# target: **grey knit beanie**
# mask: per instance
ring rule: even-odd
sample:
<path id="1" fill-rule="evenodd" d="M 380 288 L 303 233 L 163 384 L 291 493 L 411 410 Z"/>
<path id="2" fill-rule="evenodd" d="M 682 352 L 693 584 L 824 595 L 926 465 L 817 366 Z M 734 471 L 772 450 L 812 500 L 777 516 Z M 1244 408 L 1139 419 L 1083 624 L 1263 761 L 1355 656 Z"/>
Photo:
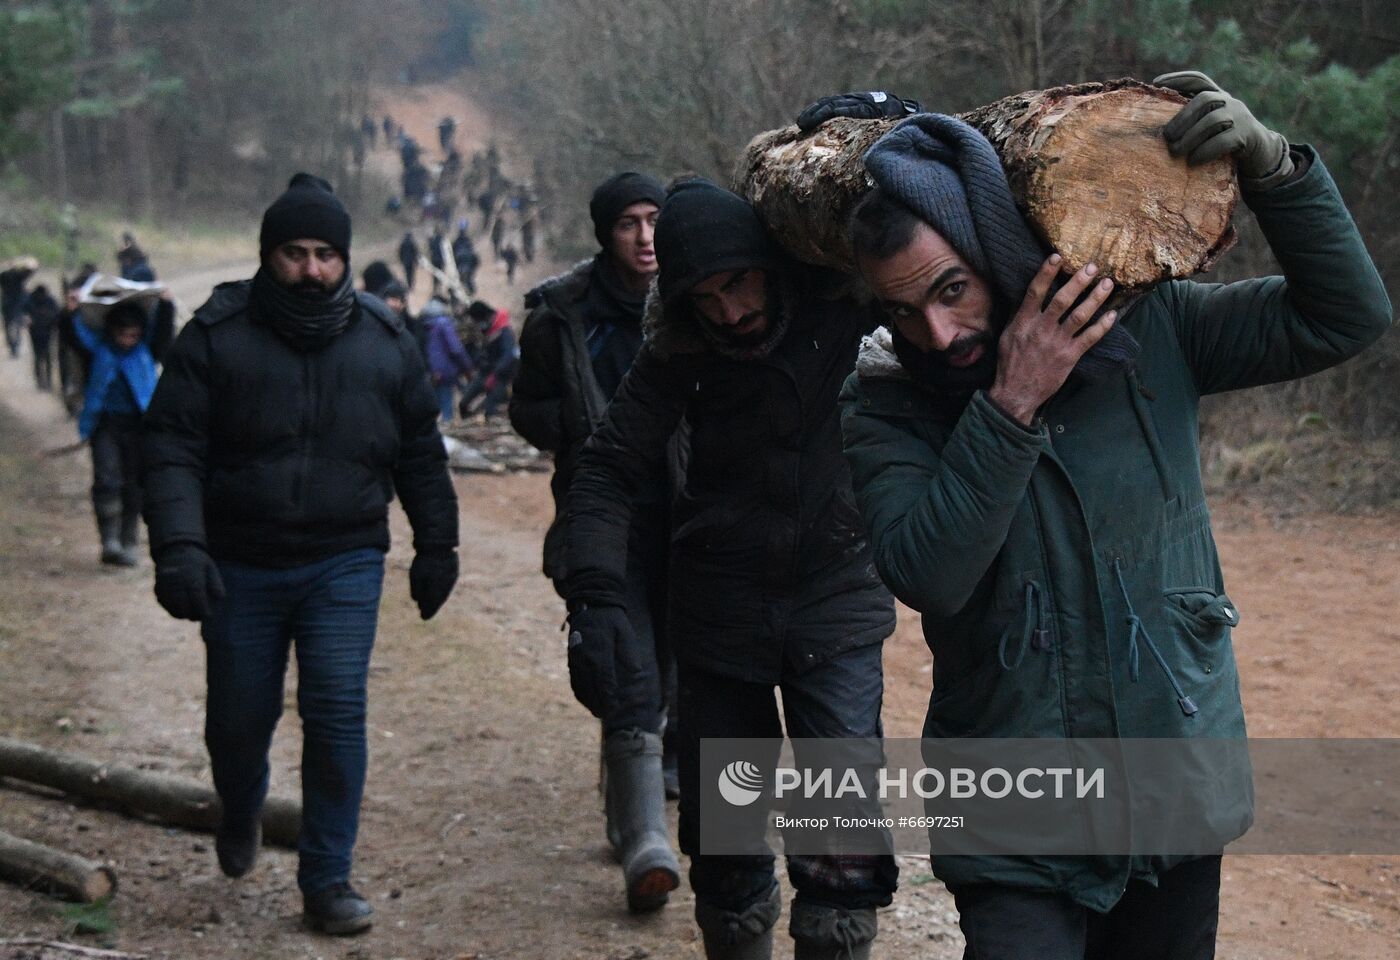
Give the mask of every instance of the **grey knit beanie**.
<path id="1" fill-rule="evenodd" d="M 864 156 L 865 167 L 878 189 L 892 196 L 940 234 L 979 275 L 990 282 L 1010 310 L 1021 304 L 1028 286 L 1049 253 L 1038 240 L 1017 207 L 999 157 L 989 141 L 980 132 L 955 117 L 929 113 L 906 118 L 878 140 Z M 1132 366 L 1140 346 L 1127 330 L 1117 324 L 1076 364 L 1076 371 L 1091 381 Z"/>
<path id="2" fill-rule="evenodd" d="M 957 118 L 939 114 L 921 114 L 906 119 L 879 139 L 864 156 L 866 168 L 878 188 L 894 197 L 943 236 L 979 275 L 990 280 L 1008 304 L 1019 304 L 1032 278 L 1047 256 L 1015 204 L 1002 165 L 993 147 L 981 133 Z"/>

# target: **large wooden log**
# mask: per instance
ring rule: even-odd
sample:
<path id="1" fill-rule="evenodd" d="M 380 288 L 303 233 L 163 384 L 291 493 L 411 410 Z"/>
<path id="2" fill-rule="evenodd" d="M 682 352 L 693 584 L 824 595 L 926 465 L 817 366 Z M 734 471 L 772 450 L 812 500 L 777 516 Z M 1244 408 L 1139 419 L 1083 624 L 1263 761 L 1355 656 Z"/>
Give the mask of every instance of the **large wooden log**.
<path id="1" fill-rule="evenodd" d="M 117 882 L 115 873 L 110 867 L 67 852 L 26 840 L 0 830 L 0 878 L 25 887 L 32 887 L 79 902 L 92 903 L 115 892 Z"/>
<path id="2" fill-rule="evenodd" d="M 218 826 L 221 809 L 215 790 L 193 779 L 111 763 L 103 763 L 75 755 L 52 751 L 26 742 L 0 737 L 0 775 L 54 789 L 93 801 L 113 804 L 130 812 L 150 816 L 169 824 L 209 832 Z M 263 837 L 270 843 L 295 849 L 300 829 L 301 808 L 295 801 L 269 797 L 263 808 Z"/>
<path id="3" fill-rule="evenodd" d="M 1001 157 L 1014 195 L 1034 230 L 1075 269 L 1092 260 L 1128 294 L 1206 269 L 1235 242 L 1230 220 L 1238 195 L 1233 162 L 1226 158 L 1195 167 L 1169 154 L 1159 130 L 1186 100 L 1173 91 L 1128 79 L 1024 92 L 960 116 L 990 139 Z M 860 158 L 897 121 L 836 118 L 805 136 L 794 126 L 758 135 L 747 147 L 736 174 L 736 190 L 750 199 L 777 240 L 800 260 L 849 270 L 851 266 L 847 225 L 851 210 L 871 186 Z"/>

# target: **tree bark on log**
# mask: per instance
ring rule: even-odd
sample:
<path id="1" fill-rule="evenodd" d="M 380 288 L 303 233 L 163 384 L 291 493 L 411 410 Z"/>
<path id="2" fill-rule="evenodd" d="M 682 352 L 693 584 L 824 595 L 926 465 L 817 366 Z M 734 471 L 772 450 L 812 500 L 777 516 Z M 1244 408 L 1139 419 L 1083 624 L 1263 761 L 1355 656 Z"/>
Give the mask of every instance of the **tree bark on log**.
<path id="1" fill-rule="evenodd" d="M 0 737 L 0 775 L 55 789 L 90 800 L 114 804 L 130 812 L 146 815 L 176 826 L 212 832 L 218 824 L 222 809 L 215 790 L 196 780 L 112 763 L 108 764 L 70 754 L 52 751 L 21 741 Z M 263 807 L 263 834 L 266 842 L 295 849 L 302 819 L 299 802 L 269 797 Z"/>
<path id="2" fill-rule="evenodd" d="M 92 903 L 115 892 L 117 884 L 116 874 L 110 867 L 67 852 L 23 839 L 0 830 L 0 878 L 25 887 L 34 887 L 81 903 Z"/>
<path id="3" fill-rule="evenodd" d="M 1068 271 L 1092 261 L 1118 284 L 1120 294 L 1137 293 L 1165 280 L 1184 278 L 1209 268 L 1236 240 L 1230 221 L 1238 196 L 1233 160 L 1225 158 L 1195 167 L 1169 154 L 1160 128 L 1187 101 L 1176 92 L 1125 79 L 1024 92 L 959 116 L 987 137 L 1001 158 L 1018 205 L 1041 240 L 1064 257 Z M 852 270 L 847 226 L 852 209 L 872 186 L 862 164 L 863 153 L 899 121 L 835 118 L 805 136 L 795 126 L 761 134 L 750 142 L 736 172 L 736 190 L 751 201 L 779 243 L 801 261 Z"/>

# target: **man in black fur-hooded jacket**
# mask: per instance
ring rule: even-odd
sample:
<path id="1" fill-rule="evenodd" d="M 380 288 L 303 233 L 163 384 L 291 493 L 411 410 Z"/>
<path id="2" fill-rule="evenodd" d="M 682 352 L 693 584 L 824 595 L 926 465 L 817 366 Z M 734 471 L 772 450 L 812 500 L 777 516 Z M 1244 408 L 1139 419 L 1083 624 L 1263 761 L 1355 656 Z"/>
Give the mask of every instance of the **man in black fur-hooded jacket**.
<path id="1" fill-rule="evenodd" d="M 874 311 L 845 294 L 845 278 L 792 263 L 779 252 L 747 201 L 700 178 L 679 184 L 667 197 L 657 222 L 658 285 L 647 309 L 646 342 L 579 457 L 568 497 L 563 591 L 570 602 L 571 652 L 578 661 L 597 664 L 595 686 L 610 688 L 608 649 L 627 642 L 629 623 L 624 611 L 627 532 L 637 491 L 682 417 L 688 423 L 690 448 L 684 487 L 676 503 L 671 546 L 670 627 L 679 667 L 680 843 L 691 859 L 690 880 L 709 958 L 767 958 L 780 903 L 773 857 L 758 835 L 751 855 L 708 854 L 699 846 L 700 742 L 707 738 L 774 738 L 832 738 L 879 738 L 882 689 L 881 647 L 895 625 L 893 602 L 874 570 L 843 457 L 836 397 L 855 360 L 860 337 L 875 325 Z M 867 956 L 875 933 L 875 908 L 890 902 L 898 873 L 891 855 L 789 856 L 788 869 L 796 892 L 790 926 L 799 957 Z M 773 688 L 782 694 L 782 723 Z"/>
<path id="2" fill-rule="evenodd" d="M 457 577 L 457 512 L 434 402 L 417 345 L 400 318 L 376 298 L 354 292 L 349 267 L 350 217 L 325 180 L 300 173 L 264 214 L 260 235 L 261 267 L 251 280 L 219 285 L 173 344 L 145 419 L 146 505 L 158 600 L 173 616 L 200 622 L 209 665 L 206 740 L 224 815 L 215 837 L 220 869 L 234 877 L 252 868 L 261 838 L 260 810 L 268 789 L 268 750 L 279 715 L 289 646 L 295 641 L 303 732 L 303 809 L 298 877 L 309 925 L 332 935 L 359 932 L 371 924 L 371 907 L 348 883 L 366 769 L 366 683 L 389 540 L 387 505 L 397 492 L 413 529 L 415 556 L 409 574 L 411 594 L 425 620 L 444 604 Z"/>
<path id="3" fill-rule="evenodd" d="M 643 307 L 649 285 L 657 270 L 653 228 L 666 191 L 654 177 L 628 171 L 610 177 L 595 188 L 589 207 L 601 252 L 564 275 L 551 279 L 526 295 L 528 316 L 520 336 L 521 366 L 509 405 L 512 424 L 531 444 L 555 453 L 554 493 L 558 512 L 544 543 L 544 570 L 558 585 L 563 579 L 564 502 L 579 451 L 598 422 L 641 347 Z M 581 702 L 602 721 L 607 836 L 623 866 L 629 905 L 636 912 L 660 907 L 678 881 L 678 866 L 664 831 L 663 781 L 669 793 L 679 792 L 675 779 L 674 662 L 668 644 L 665 609 L 674 456 L 678 441 L 652 459 L 650 474 L 637 488 L 628 538 L 623 602 L 630 624 L 625 643 L 607 651 L 616 683 L 601 691 L 592 686 L 590 664 L 579 664 L 577 648 L 570 658 L 571 680 Z"/>

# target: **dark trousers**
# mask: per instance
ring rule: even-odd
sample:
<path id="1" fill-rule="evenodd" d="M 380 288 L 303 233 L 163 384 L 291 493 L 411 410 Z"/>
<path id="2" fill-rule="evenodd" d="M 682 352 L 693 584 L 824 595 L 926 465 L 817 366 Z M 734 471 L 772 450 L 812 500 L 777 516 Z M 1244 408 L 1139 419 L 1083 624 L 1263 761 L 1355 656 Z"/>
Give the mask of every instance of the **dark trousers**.
<path id="1" fill-rule="evenodd" d="M 633 629 L 631 644 L 615 649 L 616 695 L 603 720 L 604 736 L 625 729 L 637 729 L 660 734 L 664 726 L 675 727 L 674 706 L 675 666 L 666 632 L 667 566 L 669 547 L 669 525 L 664 507 L 656 506 L 636 509 L 630 529 L 624 603 Z M 671 724 L 666 724 L 668 711 L 672 711 Z"/>
<path id="2" fill-rule="evenodd" d="M 30 337 L 33 356 L 33 365 L 36 385 L 40 390 L 49 391 L 52 386 L 53 357 L 51 347 L 51 335 L 47 333 L 36 334 L 32 325 L 30 331 Z"/>
<path id="3" fill-rule="evenodd" d="M 803 673 L 785 675 L 778 685 L 783 711 L 781 720 L 773 686 L 730 679 L 680 663 L 678 698 L 679 702 L 680 846 L 691 857 L 690 882 L 696 898 L 720 910 L 740 912 L 767 895 L 776 882 L 774 855 L 708 855 L 699 853 L 700 745 L 704 738 L 782 738 L 784 719 L 789 738 L 881 738 L 880 714 L 883 690 L 881 644 L 877 643 L 842 654 Z M 888 905 L 897 886 L 897 866 L 891 854 L 840 855 L 788 855 L 788 873 L 798 901 L 844 909 L 858 909 Z"/>
<path id="4" fill-rule="evenodd" d="M 12 358 L 17 358 L 24 328 L 23 315 L 18 308 L 4 310 L 3 314 L 6 342 Z"/>
<path id="5" fill-rule="evenodd" d="M 463 390 L 459 406 L 459 410 L 465 418 L 468 414 L 471 405 L 478 396 L 485 394 L 483 412 L 486 417 L 494 417 L 502 404 L 507 401 L 510 387 L 519 369 L 519 361 L 514 361 L 497 371 L 478 371 Z M 486 383 L 488 375 L 493 376 L 493 382 L 489 389 Z"/>
<path id="6" fill-rule="evenodd" d="M 1214 856 L 1187 861 L 1163 873 L 1156 888 L 1142 880 L 1131 881 L 1119 902 L 1106 914 L 1096 913 L 1062 895 L 987 884 L 966 885 L 953 890 L 961 927 L 967 942 L 963 960 L 1205 960 L 1214 958 L 1218 917 L 1221 857 Z"/>
<path id="7" fill-rule="evenodd" d="M 229 818 L 241 821 L 257 816 L 269 785 L 268 749 L 282 710 L 284 682 L 290 647 L 294 640 L 298 667 L 297 704 L 303 727 L 302 764 L 303 819 L 299 843 L 298 886 L 308 894 L 349 879 L 367 763 L 365 727 L 368 671 L 383 580 L 384 553 L 376 548 L 345 552 L 317 562 L 289 569 L 271 569 L 224 561 L 217 563 L 228 595 L 201 627 L 207 653 L 208 700 L 205 733 L 215 785 Z"/>
<path id="8" fill-rule="evenodd" d="M 131 521 L 140 516 L 142 505 L 142 489 L 140 483 L 142 468 L 141 439 L 141 422 L 139 416 L 109 415 L 101 416 L 90 440 L 94 479 L 91 492 L 97 519 L 124 517 Z"/>

